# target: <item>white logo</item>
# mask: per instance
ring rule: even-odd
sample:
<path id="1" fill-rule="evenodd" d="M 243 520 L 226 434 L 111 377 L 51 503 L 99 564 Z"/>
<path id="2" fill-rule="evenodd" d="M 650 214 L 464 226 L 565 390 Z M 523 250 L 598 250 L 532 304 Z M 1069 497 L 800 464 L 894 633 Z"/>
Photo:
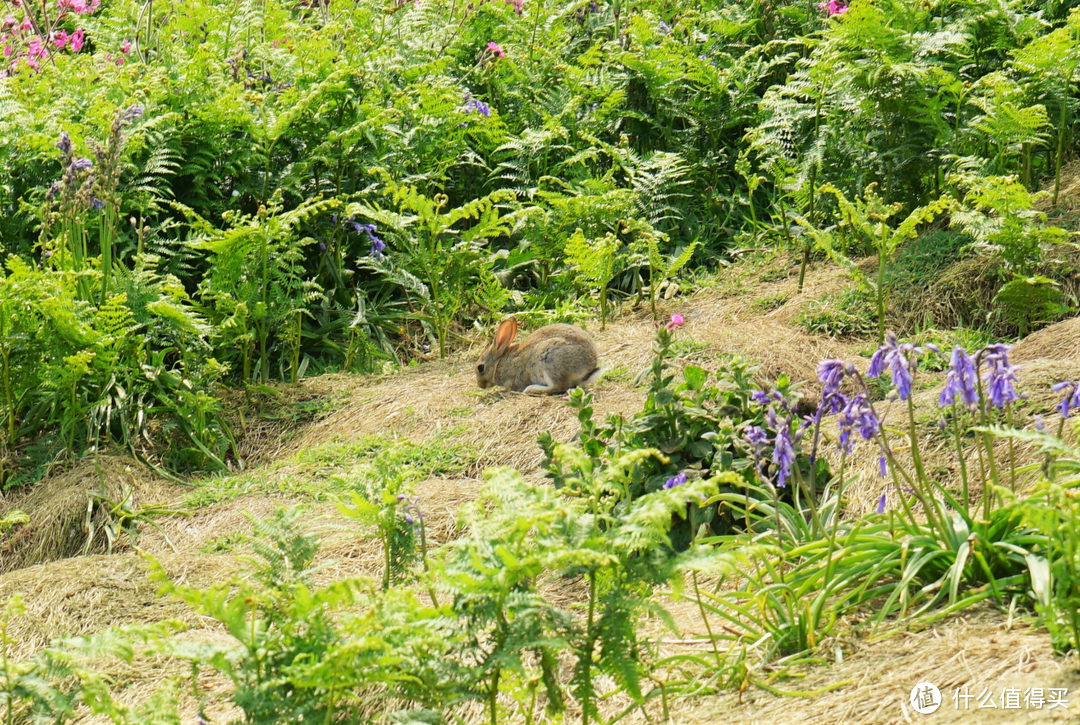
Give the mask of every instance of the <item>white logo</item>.
<path id="1" fill-rule="evenodd" d="M 910 702 L 915 711 L 921 714 L 930 714 L 936 711 L 940 707 L 942 699 L 939 689 L 931 683 L 927 682 L 921 682 L 912 689 L 910 695 Z"/>

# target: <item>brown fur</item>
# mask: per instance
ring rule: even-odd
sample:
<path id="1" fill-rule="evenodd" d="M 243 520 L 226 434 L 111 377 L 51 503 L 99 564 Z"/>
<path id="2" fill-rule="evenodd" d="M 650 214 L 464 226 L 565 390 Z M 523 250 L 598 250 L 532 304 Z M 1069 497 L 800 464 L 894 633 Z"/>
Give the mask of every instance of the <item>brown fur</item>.
<path id="1" fill-rule="evenodd" d="M 537 329 L 518 345 L 513 344 L 517 331 L 516 318 L 510 318 L 499 324 L 493 342 L 477 362 L 477 383 L 482 389 L 495 385 L 514 391 L 535 394 L 559 394 L 575 387 L 593 382 L 599 375 L 597 350 L 589 334 L 580 328 L 566 324 L 554 324 Z"/>

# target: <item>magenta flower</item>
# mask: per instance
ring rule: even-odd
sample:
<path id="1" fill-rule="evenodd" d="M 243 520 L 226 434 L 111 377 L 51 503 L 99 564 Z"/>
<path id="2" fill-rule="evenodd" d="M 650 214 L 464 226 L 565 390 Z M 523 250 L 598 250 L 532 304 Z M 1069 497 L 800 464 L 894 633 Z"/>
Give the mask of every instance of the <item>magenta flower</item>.
<path id="1" fill-rule="evenodd" d="M 70 37 L 71 46 L 74 53 L 79 53 L 84 45 L 84 32 L 80 27 Z"/>
<path id="2" fill-rule="evenodd" d="M 670 330 L 676 327 L 678 327 L 684 324 L 684 319 L 682 315 L 677 313 L 672 315 L 669 321 L 666 325 L 666 329 Z"/>
<path id="3" fill-rule="evenodd" d="M 120 49 L 121 53 L 126 54 L 130 53 L 132 45 L 132 40 L 125 40 L 122 44 Z"/>
<path id="4" fill-rule="evenodd" d="M 68 34 L 63 30 L 58 31 L 60 32 L 54 33 L 53 41 L 52 41 L 55 46 L 59 49 L 63 49 L 67 45 L 68 41 Z"/>
<path id="5" fill-rule="evenodd" d="M 823 1 L 819 3 L 819 9 L 826 11 L 829 16 L 839 15 L 847 12 L 849 8 L 846 4 L 842 5 L 836 0 L 828 0 L 828 2 Z"/>
<path id="6" fill-rule="evenodd" d="M 487 48 L 495 57 L 500 58 L 504 58 L 505 54 L 503 50 L 499 44 L 492 41 L 488 43 Z"/>

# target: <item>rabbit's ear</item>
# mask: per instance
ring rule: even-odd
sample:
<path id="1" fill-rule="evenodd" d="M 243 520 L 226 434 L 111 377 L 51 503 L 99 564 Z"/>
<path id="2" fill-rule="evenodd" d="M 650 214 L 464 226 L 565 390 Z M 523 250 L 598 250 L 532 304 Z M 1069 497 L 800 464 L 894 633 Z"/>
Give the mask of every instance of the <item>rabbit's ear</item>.
<path id="1" fill-rule="evenodd" d="M 516 318 L 511 317 L 501 323 L 497 329 L 494 342 L 496 349 L 501 352 L 506 350 L 516 337 L 517 331 L 517 325 Z"/>

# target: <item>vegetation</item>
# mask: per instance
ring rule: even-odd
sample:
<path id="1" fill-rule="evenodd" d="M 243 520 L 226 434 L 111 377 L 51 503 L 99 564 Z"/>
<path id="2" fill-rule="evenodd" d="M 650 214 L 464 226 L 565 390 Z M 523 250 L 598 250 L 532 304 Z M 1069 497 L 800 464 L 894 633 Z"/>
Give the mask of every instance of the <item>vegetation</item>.
<path id="1" fill-rule="evenodd" d="M 181 696 L 174 684 L 132 707 L 98 664 L 147 656 L 183 662 L 202 718 L 209 719 L 199 673 L 217 673 L 244 722 L 451 722 L 479 709 L 492 721 L 614 721 L 638 708 L 668 714 L 675 698 L 772 684 L 813 660 L 841 627 L 926 625 L 980 601 L 1039 619 L 1060 652 L 1080 651 L 1078 380 L 1033 381 L 1025 399 L 1007 342 L 1076 313 L 1080 288 L 1062 170 L 1076 150 L 1080 9 L 1063 0 L 964 0 L 915 4 L 892 0 L 681 5 L 577 0 L 354 2 L 66 0 L 5 5 L 0 38 L 0 492 L 25 495 L 50 468 L 114 450 L 192 486 L 186 511 L 260 494 L 301 502 L 251 524 L 251 536 L 222 531 L 203 551 L 252 550 L 246 569 L 200 587 L 146 557 L 162 593 L 216 624 L 227 636 L 196 642 L 173 620 L 58 641 L 29 657 L 16 657 L 12 626 L 27 614 L 24 598 L 10 597 L 0 617 L 0 712 L 7 722 L 66 722 L 91 712 L 118 722 L 180 722 Z M 657 326 L 650 367 L 613 374 L 643 387 L 640 411 L 597 419 L 592 392 L 567 394 L 579 430 L 571 441 L 547 431 L 538 440 L 543 482 L 526 470 L 489 470 L 480 498 L 462 507 L 460 536 L 433 540 L 415 488 L 430 476 L 462 474 L 480 454 L 465 421 L 415 442 L 382 434 L 315 445 L 250 471 L 240 445 L 254 418 L 295 423 L 324 413 L 319 404 L 265 405 L 282 390 L 324 373 L 376 374 L 462 351 L 497 319 L 514 313 L 533 322 L 615 320 L 618 307 L 638 309 Z M 695 284 L 730 288 L 791 278 L 751 304 L 760 314 L 792 310 L 801 334 L 860 340 L 870 361 L 824 360 L 810 381 L 734 356 L 715 366 L 664 303 Z M 323 577 L 306 511 L 326 503 L 380 552 L 372 577 Z M 131 487 L 108 496 L 103 485 L 86 503 L 85 532 L 113 552 L 175 509 L 137 504 Z M 646 626 L 675 626 L 668 604 L 683 597 L 700 616 L 700 649 L 667 655 Z M 862 516 L 848 507 L 865 459 L 880 473 L 878 507 Z M 22 504 L 0 515 L 0 556 L 28 532 L 36 512 Z M 814 297 L 806 288 L 813 264 L 842 268 L 844 286 Z M 744 253 L 780 263 L 751 282 L 725 276 Z M 931 287 L 965 298 L 945 320 L 927 300 Z M 956 454 L 948 463 L 928 463 L 929 440 Z"/>

